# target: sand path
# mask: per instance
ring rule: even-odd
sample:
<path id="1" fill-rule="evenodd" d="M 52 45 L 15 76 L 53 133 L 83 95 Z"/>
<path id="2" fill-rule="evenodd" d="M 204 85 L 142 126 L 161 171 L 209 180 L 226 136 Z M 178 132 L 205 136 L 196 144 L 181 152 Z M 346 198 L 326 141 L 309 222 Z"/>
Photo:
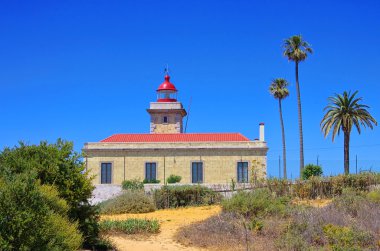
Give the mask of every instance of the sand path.
<path id="1" fill-rule="evenodd" d="M 176 251 L 178 250 L 185 251 L 206 250 L 201 248 L 187 247 L 175 241 L 173 237 L 179 228 L 197 221 L 201 221 L 209 217 L 217 214 L 221 212 L 220 206 L 205 206 L 201 207 L 195 207 L 172 209 L 159 210 L 151 213 L 139 214 L 104 215 L 100 218 L 107 219 L 121 220 L 129 218 L 158 219 L 161 224 L 160 232 L 161 233 L 149 236 L 134 236 L 123 234 L 108 236 L 116 246 L 118 250 L 137 251 L 157 251 L 161 250 L 170 251 Z"/>

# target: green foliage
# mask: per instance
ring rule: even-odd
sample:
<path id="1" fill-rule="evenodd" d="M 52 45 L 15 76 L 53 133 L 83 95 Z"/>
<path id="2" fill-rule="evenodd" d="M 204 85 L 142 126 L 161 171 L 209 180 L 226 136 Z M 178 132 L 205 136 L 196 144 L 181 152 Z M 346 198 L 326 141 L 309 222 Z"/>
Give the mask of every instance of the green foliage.
<path id="1" fill-rule="evenodd" d="M 367 232 L 357 229 L 353 230 L 352 228 L 348 227 L 337 226 L 332 224 L 328 224 L 323 227 L 323 231 L 326 236 L 328 240 L 329 245 L 331 246 L 332 250 L 350 250 L 354 251 L 358 250 L 363 250 L 363 248 L 371 246 L 372 241 L 373 243 L 373 238 L 371 234 Z"/>
<path id="2" fill-rule="evenodd" d="M 373 202 L 376 203 L 380 204 L 380 189 L 376 189 L 378 190 L 374 190 L 368 193 L 367 196 L 368 199 Z"/>
<path id="3" fill-rule="evenodd" d="M 82 236 L 78 229 L 78 224 L 70 221 L 67 216 L 67 212 L 69 208 L 65 200 L 58 197 L 58 192 L 55 187 L 48 185 L 40 185 L 40 182 L 35 179 L 36 174 L 28 172 L 0 178 L 0 250 L 78 250 L 82 243 Z"/>
<path id="4" fill-rule="evenodd" d="M 158 221 L 158 220 L 136 219 L 128 219 L 123 221 L 105 220 L 100 222 L 100 227 L 101 231 L 108 232 L 121 232 L 126 234 L 149 233 L 158 233 L 160 229 L 160 225 Z"/>
<path id="5" fill-rule="evenodd" d="M 132 179 L 130 180 L 126 180 L 122 182 L 122 189 L 127 190 L 143 190 L 144 188 L 144 183 L 142 182 L 138 179 Z"/>
<path id="6" fill-rule="evenodd" d="M 278 78 L 273 80 L 272 81 L 269 88 L 269 90 L 270 94 L 274 96 L 274 98 L 279 99 L 284 99 L 289 96 L 289 89 L 287 88 L 289 84 L 286 79 L 280 78 Z"/>
<path id="7" fill-rule="evenodd" d="M 315 176 L 313 177 L 321 176 L 323 172 L 321 166 L 312 164 L 307 164 L 302 171 L 302 173 L 301 175 L 303 180 L 305 180 L 310 179 L 308 178 Z"/>
<path id="8" fill-rule="evenodd" d="M 101 208 L 101 213 L 106 214 L 111 214 L 134 213 L 145 213 L 155 211 L 155 205 L 152 198 L 145 195 L 143 191 L 133 190 L 127 190 L 120 195 L 116 197 L 109 200 L 103 202 L 99 204 L 100 210 Z"/>
<path id="9" fill-rule="evenodd" d="M 160 189 L 154 191 L 154 198 L 156 205 L 157 209 L 168 208 L 173 208 L 186 206 L 201 205 L 208 205 L 213 204 L 220 201 L 220 195 L 208 188 L 200 185 L 183 185 L 181 186 L 164 186 Z"/>
<path id="10" fill-rule="evenodd" d="M 181 181 L 182 177 L 177 175 L 171 174 L 167 179 L 167 183 L 171 184 L 175 183 L 179 183 Z"/>
<path id="11" fill-rule="evenodd" d="M 156 184 L 160 183 L 160 180 L 154 179 L 149 179 L 151 180 L 145 179 L 143 181 L 144 184 Z"/>
<path id="12" fill-rule="evenodd" d="M 287 207 L 289 204 L 289 199 L 286 197 L 276 197 L 272 195 L 268 189 L 257 189 L 250 192 L 239 192 L 229 199 L 222 200 L 222 207 L 224 211 L 236 213 L 250 218 L 257 217 L 265 217 L 271 215 L 277 215 L 282 216 L 286 215 L 287 211 Z"/>
<path id="13" fill-rule="evenodd" d="M 68 210 L 67 214 L 70 220 L 78 222 L 78 226 L 84 237 L 84 246 L 89 247 L 95 245 L 98 235 L 98 225 L 97 227 L 98 214 L 96 208 L 90 205 L 88 201 L 92 194 L 93 186 L 86 170 L 80 154 L 73 151 L 73 143 L 58 139 L 56 143 L 50 144 L 44 141 L 37 145 L 28 145 L 21 143 L 17 146 L 13 148 L 5 148 L 0 154 L 0 176 L 8 178 L 18 174 L 33 172 L 36 180 L 39 180 L 42 185 L 54 185 L 57 189 L 59 196 L 67 202 L 68 206 Z"/>
<path id="14" fill-rule="evenodd" d="M 253 218 L 248 224 L 248 228 L 249 230 L 258 232 L 262 231 L 262 230 L 264 226 L 263 222 L 260 220 L 256 218 Z"/>

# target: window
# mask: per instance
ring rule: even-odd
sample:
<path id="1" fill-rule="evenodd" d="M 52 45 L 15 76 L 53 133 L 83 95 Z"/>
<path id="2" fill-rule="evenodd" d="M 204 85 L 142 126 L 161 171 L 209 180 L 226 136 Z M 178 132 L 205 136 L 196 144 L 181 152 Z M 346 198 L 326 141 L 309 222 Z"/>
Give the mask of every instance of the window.
<path id="1" fill-rule="evenodd" d="M 237 179 L 239 183 L 244 183 L 248 182 L 248 162 L 238 162 L 237 165 Z"/>
<path id="2" fill-rule="evenodd" d="M 101 163 L 101 184 L 111 184 L 112 172 L 112 163 Z"/>
<path id="3" fill-rule="evenodd" d="M 153 162 L 151 163 L 146 163 L 145 166 L 145 177 L 146 181 L 150 181 L 158 179 L 157 178 L 156 165 L 157 164 Z"/>
<path id="4" fill-rule="evenodd" d="M 201 162 L 193 162 L 192 165 L 192 183 L 202 183 L 203 181 L 203 163 Z"/>
<path id="5" fill-rule="evenodd" d="M 165 116 L 163 118 L 163 123 L 168 123 L 168 118 L 169 117 Z"/>

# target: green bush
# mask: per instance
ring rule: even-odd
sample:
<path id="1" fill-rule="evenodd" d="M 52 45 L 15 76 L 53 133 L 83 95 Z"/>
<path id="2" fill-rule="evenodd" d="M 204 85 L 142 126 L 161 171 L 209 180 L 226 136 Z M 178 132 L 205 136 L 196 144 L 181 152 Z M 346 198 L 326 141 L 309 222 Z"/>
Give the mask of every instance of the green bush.
<path id="1" fill-rule="evenodd" d="M 220 195 L 208 188 L 200 185 L 184 185 L 180 186 L 164 186 L 160 189 L 154 190 L 154 198 L 156 205 L 157 209 L 168 208 L 173 208 L 186 206 L 199 205 L 208 205 L 213 204 L 220 201 L 221 197 Z"/>
<path id="2" fill-rule="evenodd" d="M 179 183 L 181 181 L 182 177 L 177 175 L 172 175 L 174 174 L 170 175 L 167 179 L 167 183 L 171 184 L 175 183 Z"/>
<path id="3" fill-rule="evenodd" d="M 11 177 L 0 177 L 0 250 L 77 250 L 81 247 L 83 239 L 81 234 L 78 229 L 78 224 L 70 221 L 67 215 L 68 210 L 70 209 L 66 201 L 58 197 L 59 193 L 55 187 L 48 185 L 41 185 L 36 179 L 35 173 L 25 173 L 14 175 Z"/>
<path id="4" fill-rule="evenodd" d="M 160 183 L 160 180 L 154 179 L 149 179 L 151 180 L 145 179 L 143 181 L 144 184 L 156 184 Z"/>
<path id="5" fill-rule="evenodd" d="M 120 195 L 116 197 L 109 200 L 103 202 L 99 204 L 100 209 L 102 214 L 112 214 L 133 213 L 145 213 L 155 211 L 155 206 L 152 198 L 145 195 L 143 191 L 127 190 Z"/>
<path id="6" fill-rule="evenodd" d="M 323 227 L 323 231 L 327 238 L 329 244 L 333 250 L 362 250 L 367 247 L 372 247 L 373 240 L 373 236 L 369 233 L 358 229 L 353 230 L 353 229 L 349 227 L 337 226 L 332 224 L 328 224 Z"/>
<path id="7" fill-rule="evenodd" d="M 108 232 L 121 232 L 126 234 L 149 233 L 158 233 L 160 229 L 160 225 L 158 221 L 158 220 L 136 219 L 128 219 L 126 220 L 121 221 L 109 220 L 105 220 L 100 222 L 100 227 L 101 231 Z"/>
<path id="8" fill-rule="evenodd" d="M 254 218 L 249 222 L 248 223 L 248 229 L 252 231 L 259 232 L 261 232 L 264 226 L 263 222 L 260 220 L 256 218 Z"/>
<path id="9" fill-rule="evenodd" d="M 122 183 L 122 189 L 127 190 L 143 190 L 144 188 L 144 183 L 142 182 L 138 179 L 133 179 L 129 180 L 124 180 Z"/>
<path id="10" fill-rule="evenodd" d="M 376 189 L 378 190 L 374 190 L 368 193 L 367 196 L 368 199 L 373 202 L 376 203 L 380 204 L 380 189 Z"/>
<path id="11" fill-rule="evenodd" d="M 309 165 L 306 165 L 302 171 L 302 172 L 301 176 L 303 180 L 306 180 L 313 176 L 315 177 L 320 176 L 323 174 L 322 167 L 318 165 L 311 164 L 307 164 Z"/>
<path id="12" fill-rule="evenodd" d="M 276 197 L 272 195 L 268 189 L 258 189 L 248 192 L 239 192 L 231 197 L 230 199 L 226 199 L 222 201 L 222 207 L 224 211 L 229 212 L 237 213 L 246 217 L 264 217 L 270 215 L 275 215 L 284 216 L 287 212 L 287 207 L 289 204 L 289 198 L 285 197 Z"/>
<path id="13" fill-rule="evenodd" d="M 87 171 L 81 155 L 73 150 L 73 143 L 59 139 L 54 144 L 50 144 L 43 140 L 39 145 L 28 145 L 21 143 L 17 146 L 13 148 L 6 148 L 0 152 L 0 176 L 5 177 L 11 177 L 18 174 L 27 173 L 31 171 L 35 174 L 35 179 L 40 180 L 41 184 L 52 185 L 56 187 L 60 198 L 62 198 L 68 203 L 68 210 L 67 214 L 70 220 L 79 224 L 79 229 L 82 233 L 84 238 L 84 247 L 91 247 L 95 245 L 98 237 L 98 228 L 97 221 L 99 216 L 96 207 L 89 204 L 89 200 L 92 196 L 93 186 Z"/>

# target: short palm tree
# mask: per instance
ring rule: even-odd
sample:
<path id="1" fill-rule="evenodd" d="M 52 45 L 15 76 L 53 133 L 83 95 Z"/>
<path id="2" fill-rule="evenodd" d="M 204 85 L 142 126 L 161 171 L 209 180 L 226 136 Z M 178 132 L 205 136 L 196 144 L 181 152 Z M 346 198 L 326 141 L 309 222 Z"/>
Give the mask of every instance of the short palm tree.
<path id="1" fill-rule="evenodd" d="M 368 111 L 369 106 L 359 103 L 362 101 L 362 97 L 356 99 L 357 90 L 351 96 L 351 92 L 345 92 L 341 95 L 336 93 L 334 97 L 328 97 L 329 103 L 325 108 L 327 111 L 321 122 L 321 128 L 326 138 L 332 128 L 333 132 L 332 133 L 332 141 L 334 141 L 336 135 L 339 135 L 341 130 L 343 131 L 344 135 L 344 170 L 345 174 L 349 174 L 349 153 L 350 135 L 352 127 L 355 126 L 359 134 L 361 133 L 361 126 L 366 127 L 373 129 L 373 125 L 377 125 L 377 121 L 372 117 Z"/>
<path id="2" fill-rule="evenodd" d="M 309 44 L 305 41 L 303 39 L 301 35 L 295 35 L 285 40 L 283 46 L 284 49 L 283 54 L 286 57 L 291 61 L 295 61 L 296 85 L 297 92 L 298 108 L 298 120 L 299 124 L 300 146 L 300 176 L 304 167 L 304 162 L 303 139 L 302 118 L 301 99 L 300 94 L 299 77 L 298 70 L 300 62 L 306 60 L 307 56 L 313 52 Z"/>
<path id="3" fill-rule="evenodd" d="M 269 90 L 275 99 L 278 99 L 279 103 L 279 108 L 280 120 L 282 132 L 283 155 L 283 165 L 284 179 L 287 179 L 286 162 L 286 149 L 285 136 L 285 132 L 282 113 L 282 100 L 289 96 L 289 90 L 287 89 L 288 83 L 285 79 L 279 78 L 275 79 L 274 79 L 270 85 Z"/>

